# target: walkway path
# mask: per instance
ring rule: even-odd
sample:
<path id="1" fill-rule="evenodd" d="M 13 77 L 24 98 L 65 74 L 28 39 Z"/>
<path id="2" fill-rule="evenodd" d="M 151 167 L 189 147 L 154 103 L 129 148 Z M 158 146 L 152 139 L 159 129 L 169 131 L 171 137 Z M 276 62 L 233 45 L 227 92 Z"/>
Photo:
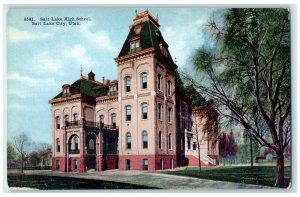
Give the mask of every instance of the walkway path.
<path id="1" fill-rule="evenodd" d="M 97 180 L 101 180 L 127 183 L 143 185 L 165 189 L 171 189 L 175 190 L 182 189 L 209 189 L 207 190 L 216 189 L 271 189 L 274 191 L 275 188 L 262 186 L 239 183 L 226 182 L 209 180 L 196 178 L 171 175 L 141 171 L 128 171 L 110 170 L 108 171 L 97 172 L 77 173 L 67 173 L 47 171 L 34 171 L 26 172 L 26 174 L 34 174 L 52 176 L 58 176 Z"/>

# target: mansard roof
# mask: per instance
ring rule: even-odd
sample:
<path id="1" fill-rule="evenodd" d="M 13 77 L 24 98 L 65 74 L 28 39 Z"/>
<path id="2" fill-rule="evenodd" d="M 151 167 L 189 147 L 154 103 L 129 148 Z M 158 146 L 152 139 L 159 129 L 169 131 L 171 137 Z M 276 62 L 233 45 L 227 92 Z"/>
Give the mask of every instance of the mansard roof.
<path id="1" fill-rule="evenodd" d="M 109 90 L 109 86 L 111 83 L 115 83 L 115 81 L 110 82 L 103 84 L 105 83 L 98 82 L 94 80 L 90 80 L 85 78 L 86 77 L 81 77 L 81 78 L 74 82 L 70 87 L 71 87 L 71 92 L 70 90 L 71 95 L 82 94 L 92 97 L 97 98 L 95 97 L 107 96 L 107 94 Z M 63 96 L 63 92 L 60 92 L 58 95 L 53 98 L 54 99 L 60 98 Z"/>
<path id="2" fill-rule="evenodd" d="M 140 41 L 140 45 L 141 51 L 145 50 L 146 49 L 153 48 L 157 50 L 155 51 L 161 55 L 162 55 L 162 53 L 160 47 L 160 43 L 165 48 L 168 54 L 167 53 L 167 58 L 173 65 L 174 63 L 170 53 L 169 54 L 168 45 L 165 41 L 157 25 L 156 25 L 150 20 L 144 22 L 132 25 L 129 33 L 118 56 L 118 58 L 130 54 L 130 43 L 132 40 L 139 39 Z M 136 34 L 136 27 L 137 29 L 139 25 L 141 28 L 140 32 Z"/>

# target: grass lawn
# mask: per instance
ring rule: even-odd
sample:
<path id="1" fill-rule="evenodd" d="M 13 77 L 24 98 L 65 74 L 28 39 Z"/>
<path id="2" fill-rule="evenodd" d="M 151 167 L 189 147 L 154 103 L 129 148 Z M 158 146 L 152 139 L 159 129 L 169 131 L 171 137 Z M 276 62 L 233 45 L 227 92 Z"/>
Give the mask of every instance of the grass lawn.
<path id="1" fill-rule="evenodd" d="M 27 187 L 34 188 L 42 190 L 57 190 L 80 189 L 158 189 L 156 188 L 139 185 L 106 181 L 96 180 L 90 180 L 77 178 L 63 177 L 48 176 L 32 175 L 25 175 L 15 174 L 13 175 L 8 175 L 7 179 L 9 187 Z"/>
<path id="2" fill-rule="evenodd" d="M 178 171 L 162 171 L 161 173 L 176 175 L 195 177 L 205 179 L 216 180 L 221 181 L 234 182 L 250 184 L 269 186 L 274 186 L 276 178 L 276 167 L 270 166 L 255 166 L 252 168 L 249 166 L 221 166 L 219 167 L 202 167 L 202 171 L 200 173 L 198 167 L 189 167 L 185 169 Z M 287 166 L 285 169 L 285 187 L 288 187 L 290 181 L 291 175 L 291 166 Z"/>

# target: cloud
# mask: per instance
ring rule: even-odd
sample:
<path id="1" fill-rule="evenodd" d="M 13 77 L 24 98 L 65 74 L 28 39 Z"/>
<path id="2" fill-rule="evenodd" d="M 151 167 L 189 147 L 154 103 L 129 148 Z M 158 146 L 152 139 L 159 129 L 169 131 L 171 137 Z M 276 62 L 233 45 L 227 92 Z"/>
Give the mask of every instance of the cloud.
<path id="1" fill-rule="evenodd" d="M 48 33 L 34 32 L 35 33 L 20 30 L 16 28 L 12 27 L 8 27 L 7 35 L 8 41 L 8 42 L 13 43 L 25 41 L 34 40 L 41 40 L 49 38 L 52 35 Z"/>
<path id="2" fill-rule="evenodd" d="M 116 52 L 118 48 L 115 46 L 113 44 L 110 38 L 109 39 L 109 34 L 105 31 L 101 30 L 101 31 L 92 32 L 91 28 L 95 26 L 94 22 L 90 21 L 81 25 L 80 30 L 81 33 L 86 39 L 94 44 L 95 44 L 102 49 L 106 50 L 110 52 Z"/>
<path id="3" fill-rule="evenodd" d="M 32 67 L 35 72 L 40 73 L 49 73 L 62 74 L 63 72 L 63 61 L 57 58 L 54 58 L 50 56 L 48 52 L 43 52 L 39 54 L 34 58 L 33 59 L 33 64 L 32 62 L 33 67 Z"/>
<path id="4" fill-rule="evenodd" d="M 80 65 L 83 66 L 90 66 L 94 64 L 96 64 L 91 60 L 92 59 L 88 57 L 86 53 L 86 48 L 84 46 L 77 44 L 70 48 L 64 50 L 64 56 L 66 59 L 70 59 L 74 61 Z"/>
<path id="5" fill-rule="evenodd" d="M 27 109 L 27 106 L 19 104 L 20 103 L 9 103 L 8 105 L 8 109 L 21 110 Z"/>
<path id="6" fill-rule="evenodd" d="M 10 72 L 12 73 L 8 73 L 7 77 L 8 81 L 13 81 L 18 82 L 21 84 L 19 85 L 24 85 L 32 87 L 44 88 L 46 87 L 55 86 L 57 85 L 56 81 L 52 78 L 35 78 L 24 75 L 22 75 L 17 72 Z"/>
<path id="7" fill-rule="evenodd" d="M 8 89 L 7 95 L 8 93 L 8 95 L 17 96 L 21 98 L 28 98 L 32 96 L 28 91 L 24 91 L 23 89 Z"/>

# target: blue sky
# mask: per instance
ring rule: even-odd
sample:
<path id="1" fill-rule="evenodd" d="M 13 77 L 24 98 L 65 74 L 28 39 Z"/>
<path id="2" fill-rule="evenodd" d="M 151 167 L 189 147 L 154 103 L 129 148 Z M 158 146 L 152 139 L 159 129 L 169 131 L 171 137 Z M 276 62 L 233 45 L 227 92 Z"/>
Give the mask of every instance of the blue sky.
<path id="1" fill-rule="evenodd" d="M 63 84 L 71 84 L 80 77 L 80 67 L 82 67 L 84 76 L 92 69 L 96 76 L 96 80 L 101 80 L 103 76 L 111 80 L 117 78 L 117 67 L 113 58 L 117 57 L 129 31 L 129 26 L 134 18 L 136 9 L 140 12 L 145 10 L 145 8 L 42 8 L 27 9 L 16 8 L 8 9 L 7 16 L 7 113 L 7 133 L 8 139 L 22 132 L 26 132 L 35 141 L 51 143 L 51 106 L 47 102 L 59 93 Z M 181 70 L 191 66 L 190 59 L 193 52 L 203 44 L 207 44 L 211 41 L 204 36 L 201 29 L 213 12 L 219 12 L 219 9 L 205 8 L 149 8 L 150 13 L 159 17 L 160 29 L 164 38 L 169 45 L 169 50 L 174 60 L 175 56 Z M 24 17 L 32 17 L 37 21 L 42 17 L 90 17 L 91 21 L 83 22 L 78 26 L 33 26 L 29 21 L 24 21 Z"/>

